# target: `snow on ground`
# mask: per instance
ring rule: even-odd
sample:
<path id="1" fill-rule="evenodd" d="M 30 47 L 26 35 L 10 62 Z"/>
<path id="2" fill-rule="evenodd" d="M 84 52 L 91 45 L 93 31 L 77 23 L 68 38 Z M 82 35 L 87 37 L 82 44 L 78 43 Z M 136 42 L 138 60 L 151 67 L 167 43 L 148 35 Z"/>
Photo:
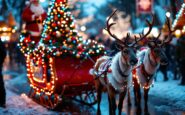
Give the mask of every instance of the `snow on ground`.
<path id="1" fill-rule="evenodd" d="M 34 102 L 30 99 L 24 94 L 21 95 L 21 96 L 14 93 L 9 90 L 6 90 L 7 94 L 7 101 L 6 108 L 4 109 L 0 108 L 0 114 L 3 115 L 36 115 L 40 114 L 51 115 L 51 114 L 53 115 L 57 114 L 57 113 L 50 111 Z"/>
<path id="2" fill-rule="evenodd" d="M 162 105 L 156 106 L 156 109 L 164 109 L 162 110 L 166 109 L 170 110 L 170 109 L 175 111 L 182 110 L 180 111 L 185 111 L 185 86 L 180 85 L 179 86 L 180 82 L 179 80 L 173 80 L 169 76 L 170 80 L 165 82 L 160 80 L 163 78 L 161 77 L 163 77 L 160 72 L 159 72 L 157 76 L 158 80 L 158 81 L 154 83 L 154 85 L 149 92 L 149 95 L 154 96 L 160 100 L 158 101 L 162 100 L 166 100 L 165 105 Z"/>
<path id="3" fill-rule="evenodd" d="M 0 108 L 0 115 L 2 114 L 5 115 L 36 115 L 40 114 L 49 115 L 59 115 L 57 114 L 65 115 L 69 115 L 73 114 L 77 115 L 82 113 L 82 114 L 86 115 L 86 113 L 89 114 L 95 114 L 95 113 L 94 109 L 83 105 L 78 103 L 69 101 L 63 102 L 64 104 L 56 111 L 49 110 L 35 102 L 26 95 L 27 94 L 28 94 L 30 88 L 29 85 L 28 80 L 26 76 L 26 68 L 24 67 L 18 67 L 20 68 L 15 70 L 16 67 L 12 67 L 14 68 L 13 70 L 11 66 L 10 69 L 7 64 L 3 70 L 4 78 L 5 82 L 7 97 L 6 101 L 7 99 L 6 105 L 8 106 L 4 109 Z"/>
<path id="4" fill-rule="evenodd" d="M 7 101 L 7 107 L 4 109 L 0 108 L 0 114 L 7 115 L 30 115 L 43 114 L 47 115 L 64 114 L 71 114 L 70 110 L 72 105 L 68 104 L 69 108 L 69 109 L 67 109 L 62 112 L 56 111 L 58 112 L 51 111 L 36 103 L 26 96 L 25 93 L 28 93 L 29 88 L 29 84 L 28 84 L 26 75 L 26 71 L 25 67 L 19 67 L 19 69 L 15 70 L 13 70 L 7 67 L 5 67 L 3 72 L 6 83 Z M 149 98 L 150 102 L 155 102 L 148 104 L 154 106 L 154 109 L 160 112 L 161 111 L 168 111 L 168 115 L 181 115 L 185 109 L 185 86 L 183 86 L 179 85 L 179 80 L 172 80 L 173 75 L 169 74 L 171 80 L 164 82 L 162 80 L 163 75 L 159 72 L 157 75 L 157 81 L 154 85 L 149 92 Z M 92 113 L 91 114 L 96 112 L 97 105 L 95 105 L 90 109 L 82 105 L 74 103 L 76 105 L 72 107 L 80 110 L 82 112 L 85 107 L 84 114 L 86 111 L 92 111 L 88 114 Z M 103 114 L 108 114 L 108 100 L 103 99 L 101 106 Z M 103 98 L 107 96 L 106 94 L 103 94 Z M 76 111 L 72 113 L 76 113 Z M 126 111 L 125 108 L 124 111 Z M 80 106 L 82 107 L 77 107 Z"/>
<path id="5" fill-rule="evenodd" d="M 160 100 L 163 99 L 167 101 L 169 106 L 173 106 L 175 109 L 179 109 L 185 111 L 185 86 L 181 86 L 179 85 L 179 81 L 170 81 L 166 82 L 156 82 L 154 86 L 149 93 L 151 95 L 158 97 Z"/>
<path id="6" fill-rule="evenodd" d="M 31 100 L 25 93 L 23 93 L 21 92 L 28 91 L 29 85 L 27 81 L 25 67 L 23 66 L 19 67 L 15 67 L 16 65 L 11 66 L 5 65 L 3 69 L 5 71 L 3 71 L 5 83 L 6 89 L 6 108 L 0 108 L 0 115 L 36 115 L 40 114 L 49 115 L 54 115 L 58 114 L 57 112 L 49 111 L 47 109 Z M 14 93 L 15 92 L 17 93 Z"/>

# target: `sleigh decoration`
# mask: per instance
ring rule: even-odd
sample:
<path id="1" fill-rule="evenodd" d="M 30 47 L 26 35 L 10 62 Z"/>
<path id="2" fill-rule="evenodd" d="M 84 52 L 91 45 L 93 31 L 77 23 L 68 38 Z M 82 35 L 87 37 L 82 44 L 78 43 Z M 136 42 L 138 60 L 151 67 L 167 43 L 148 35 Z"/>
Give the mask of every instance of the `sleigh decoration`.
<path id="1" fill-rule="evenodd" d="M 42 33 L 40 43 L 36 44 L 30 40 L 31 36 L 28 34 L 22 34 L 21 36 L 19 45 L 26 58 L 27 74 L 31 88 L 29 96 L 39 103 L 49 108 L 54 109 L 65 97 L 69 97 L 76 100 L 81 102 L 84 104 L 91 105 L 96 103 L 96 98 L 95 94 L 94 81 L 93 77 L 90 75 L 89 71 L 92 67 L 97 58 L 105 54 L 104 47 L 103 45 L 99 44 L 95 41 L 88 40 L 84 40 L 80 37 L 75 29 L 75 26 L 73 22 L 73 18 L 70 13 L 67 6 L 67 1 L 61 0 L 52 0 L 48 12 L 48 16 L 44 23 L 44 29 Z"/>

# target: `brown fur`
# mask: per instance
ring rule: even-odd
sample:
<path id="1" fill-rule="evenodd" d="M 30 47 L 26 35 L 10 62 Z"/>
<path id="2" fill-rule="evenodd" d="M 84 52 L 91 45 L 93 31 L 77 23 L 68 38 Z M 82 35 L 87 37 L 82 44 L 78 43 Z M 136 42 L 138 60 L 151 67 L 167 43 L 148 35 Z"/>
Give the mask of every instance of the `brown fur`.
<path id="1" fill-rule="evenodd" d="M 100 105 L 101 99 L 101 95 L 102 91 L 106 91 L 104 90 L 106 89 L 108 93 L 109 105 L 109 111 L 110 115 L 115 115 L 116 105 L 116 99 L 115 101 L 116 92 L 115 90 L 110 83 L 106 83 L 105 79 L 102 77 L 100 77 L 96 78 L 98 77 L 94 75 L 95 81 L 95 87 L 97 91 L 97 95 L 98 105 L 97 115 L 100 115 L 101 114 Z M 119 115 L 121 115 L 123 102 L 124 98 L 126 94 L 127 90 L 126 90 L 123 92 L 119 93 L 119 102 L 118 107 L 119 111 Z M 109 58 L 107 57 L 101 57 L 103 58 L 99 58 L 96 63 L 94 67 L 94 70 L 97 71 L 98 71 L 99 66 L 107 59 Z M 107 77 L 106 75 L 108 74 L 106 73 L 105 72 L 104 76 Z"/>

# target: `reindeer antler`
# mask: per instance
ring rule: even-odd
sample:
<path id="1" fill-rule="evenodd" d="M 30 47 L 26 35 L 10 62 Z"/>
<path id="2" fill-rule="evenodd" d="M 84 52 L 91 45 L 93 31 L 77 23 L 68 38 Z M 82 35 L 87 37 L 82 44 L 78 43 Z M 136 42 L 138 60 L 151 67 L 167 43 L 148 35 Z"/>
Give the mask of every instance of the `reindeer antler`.
<path id="1" fill-rule="evenodd" d="M 135 36 L 134 35 L 135 41 L 136 42 L 131 45 L 132 47 L 136 45 L 138 42 L 147 37 L 150 33 L 154 24 L 154 17 L 152 13 L 152 22 L 149 22 L 149 20 L 146 20 L 147 26 L 148 24 L 149 29 L 146 34 L 143 34 L 143 31 L 140 35 L 139 33 L 140 37 L 139 39 Z"/>
<path id="2" fill-rule="evenodd" d="M 152 22 L 151 22 L 148 20 L 146 20 L 147 26 L 148 24 L 149 29 L 146 34 L 140 34 L 140 38 L 138 38 L 135 36 L 134 35 L 135 39 L 135 42 L 129 45 L 128 43 L 128 39 L 131 38 L 130 35 L 130 33 L 127 33 L 127 36 L 123 38 L 123 41 L 118 38 L 114 33 L 113 35 L 110 29 L 112 26 L 116 24 L 117 23 L 110 23 L 109 25 L 110 20 L 115 14 L 117 11 L 116 9 L 110 16 L 107 21 L 106 24 L 107 28 L 104 29 L 109 33 L 110 37 L 111 36 L 120 44 L 118 45 L 124 46 L 122 45 L 129 47 L 133 47 L 140 41 L 149 35 L 152 29 L 154 22 L 154 17 L 152 14 Z"/>
<path id="3" fill-rule="evenodd" d="M 172 37 L 171 36 L 174 31 L 174 30 L 171 29 L 171 27 L 170 18 L 166 16 L 166 20 L 165 24 L 167 25 L 168 29 L 168 35 L 167 39 L 165 39 L 163 40 L 161 45 L 163 46 L 164 44 L 169 43 L 172 39 Z"/>
<path id="4" fill-rule="evenodd" d="M 120 40 L 116 35 L 111 32 L 110 28 L 117 23 L 110 23 L 109 25 L 110 20 L 115 14 L 117 11 L 116 9 L 109 17 L 106 23 L 107 28 L 106 26 L 105 30 L 109 33 L 109 35 L 115 39 L 119 44 L 119 45 L 123 46 L 127 46 L 128 47 L 127 41 L 130 36 L 129 32 L 128 34 L 127 32 L 127 37 L 123 40 L 125 41 Z"/>
<path id="5" fill-rule="evenodd" d="M 149 42 L 153 42 L 157 45 L 162 47 L 164 45 L 167 43 L 169 43 L 172 39 L 171 34 L 174 32 L 171 28 L 170 20 L 169 17 L 166 17 L 166 21 L 165 24 L 166 24 L 168 28 L 168 33 L 169 31 L 168 36 L 169 37 L 165 39 L 164 38 L 160 44 L 159 42 L 159 38 L 161 34 L 161 30 L 159 34 L 155 39 L 154 37 L 151 41 L 150 39 Z"/>

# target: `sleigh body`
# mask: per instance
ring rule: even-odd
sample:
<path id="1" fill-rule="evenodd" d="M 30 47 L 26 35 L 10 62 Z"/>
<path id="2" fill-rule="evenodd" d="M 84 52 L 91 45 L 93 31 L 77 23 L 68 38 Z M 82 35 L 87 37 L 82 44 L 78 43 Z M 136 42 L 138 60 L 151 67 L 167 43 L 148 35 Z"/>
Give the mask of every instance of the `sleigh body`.
<path id="1" fill-rule="evenodd" d="M 27 56 L 27 69 L 29 81 L 31 87 L 30 96 L 31 97 L 36 100 L 41 104 L 47 106 L 45 107 L 54 108 L 61 102 L 64 97 L 68 97 L 76 100 L 88 105 L 91 105 L 96 103 L 96 98 L 95 94 L 94 81 L 93 76 L 89 74 L 89 70 L 93 67 L 94 63 L 95 60 L 96 62 L 97 57 L 81 59 L 76 58 L 68 56 L 64 57 L 49 57 L 48 59 L 44 60 L 40 58 L 35 58 L 37 59 L 36 63 L 31 57 Z"/>

